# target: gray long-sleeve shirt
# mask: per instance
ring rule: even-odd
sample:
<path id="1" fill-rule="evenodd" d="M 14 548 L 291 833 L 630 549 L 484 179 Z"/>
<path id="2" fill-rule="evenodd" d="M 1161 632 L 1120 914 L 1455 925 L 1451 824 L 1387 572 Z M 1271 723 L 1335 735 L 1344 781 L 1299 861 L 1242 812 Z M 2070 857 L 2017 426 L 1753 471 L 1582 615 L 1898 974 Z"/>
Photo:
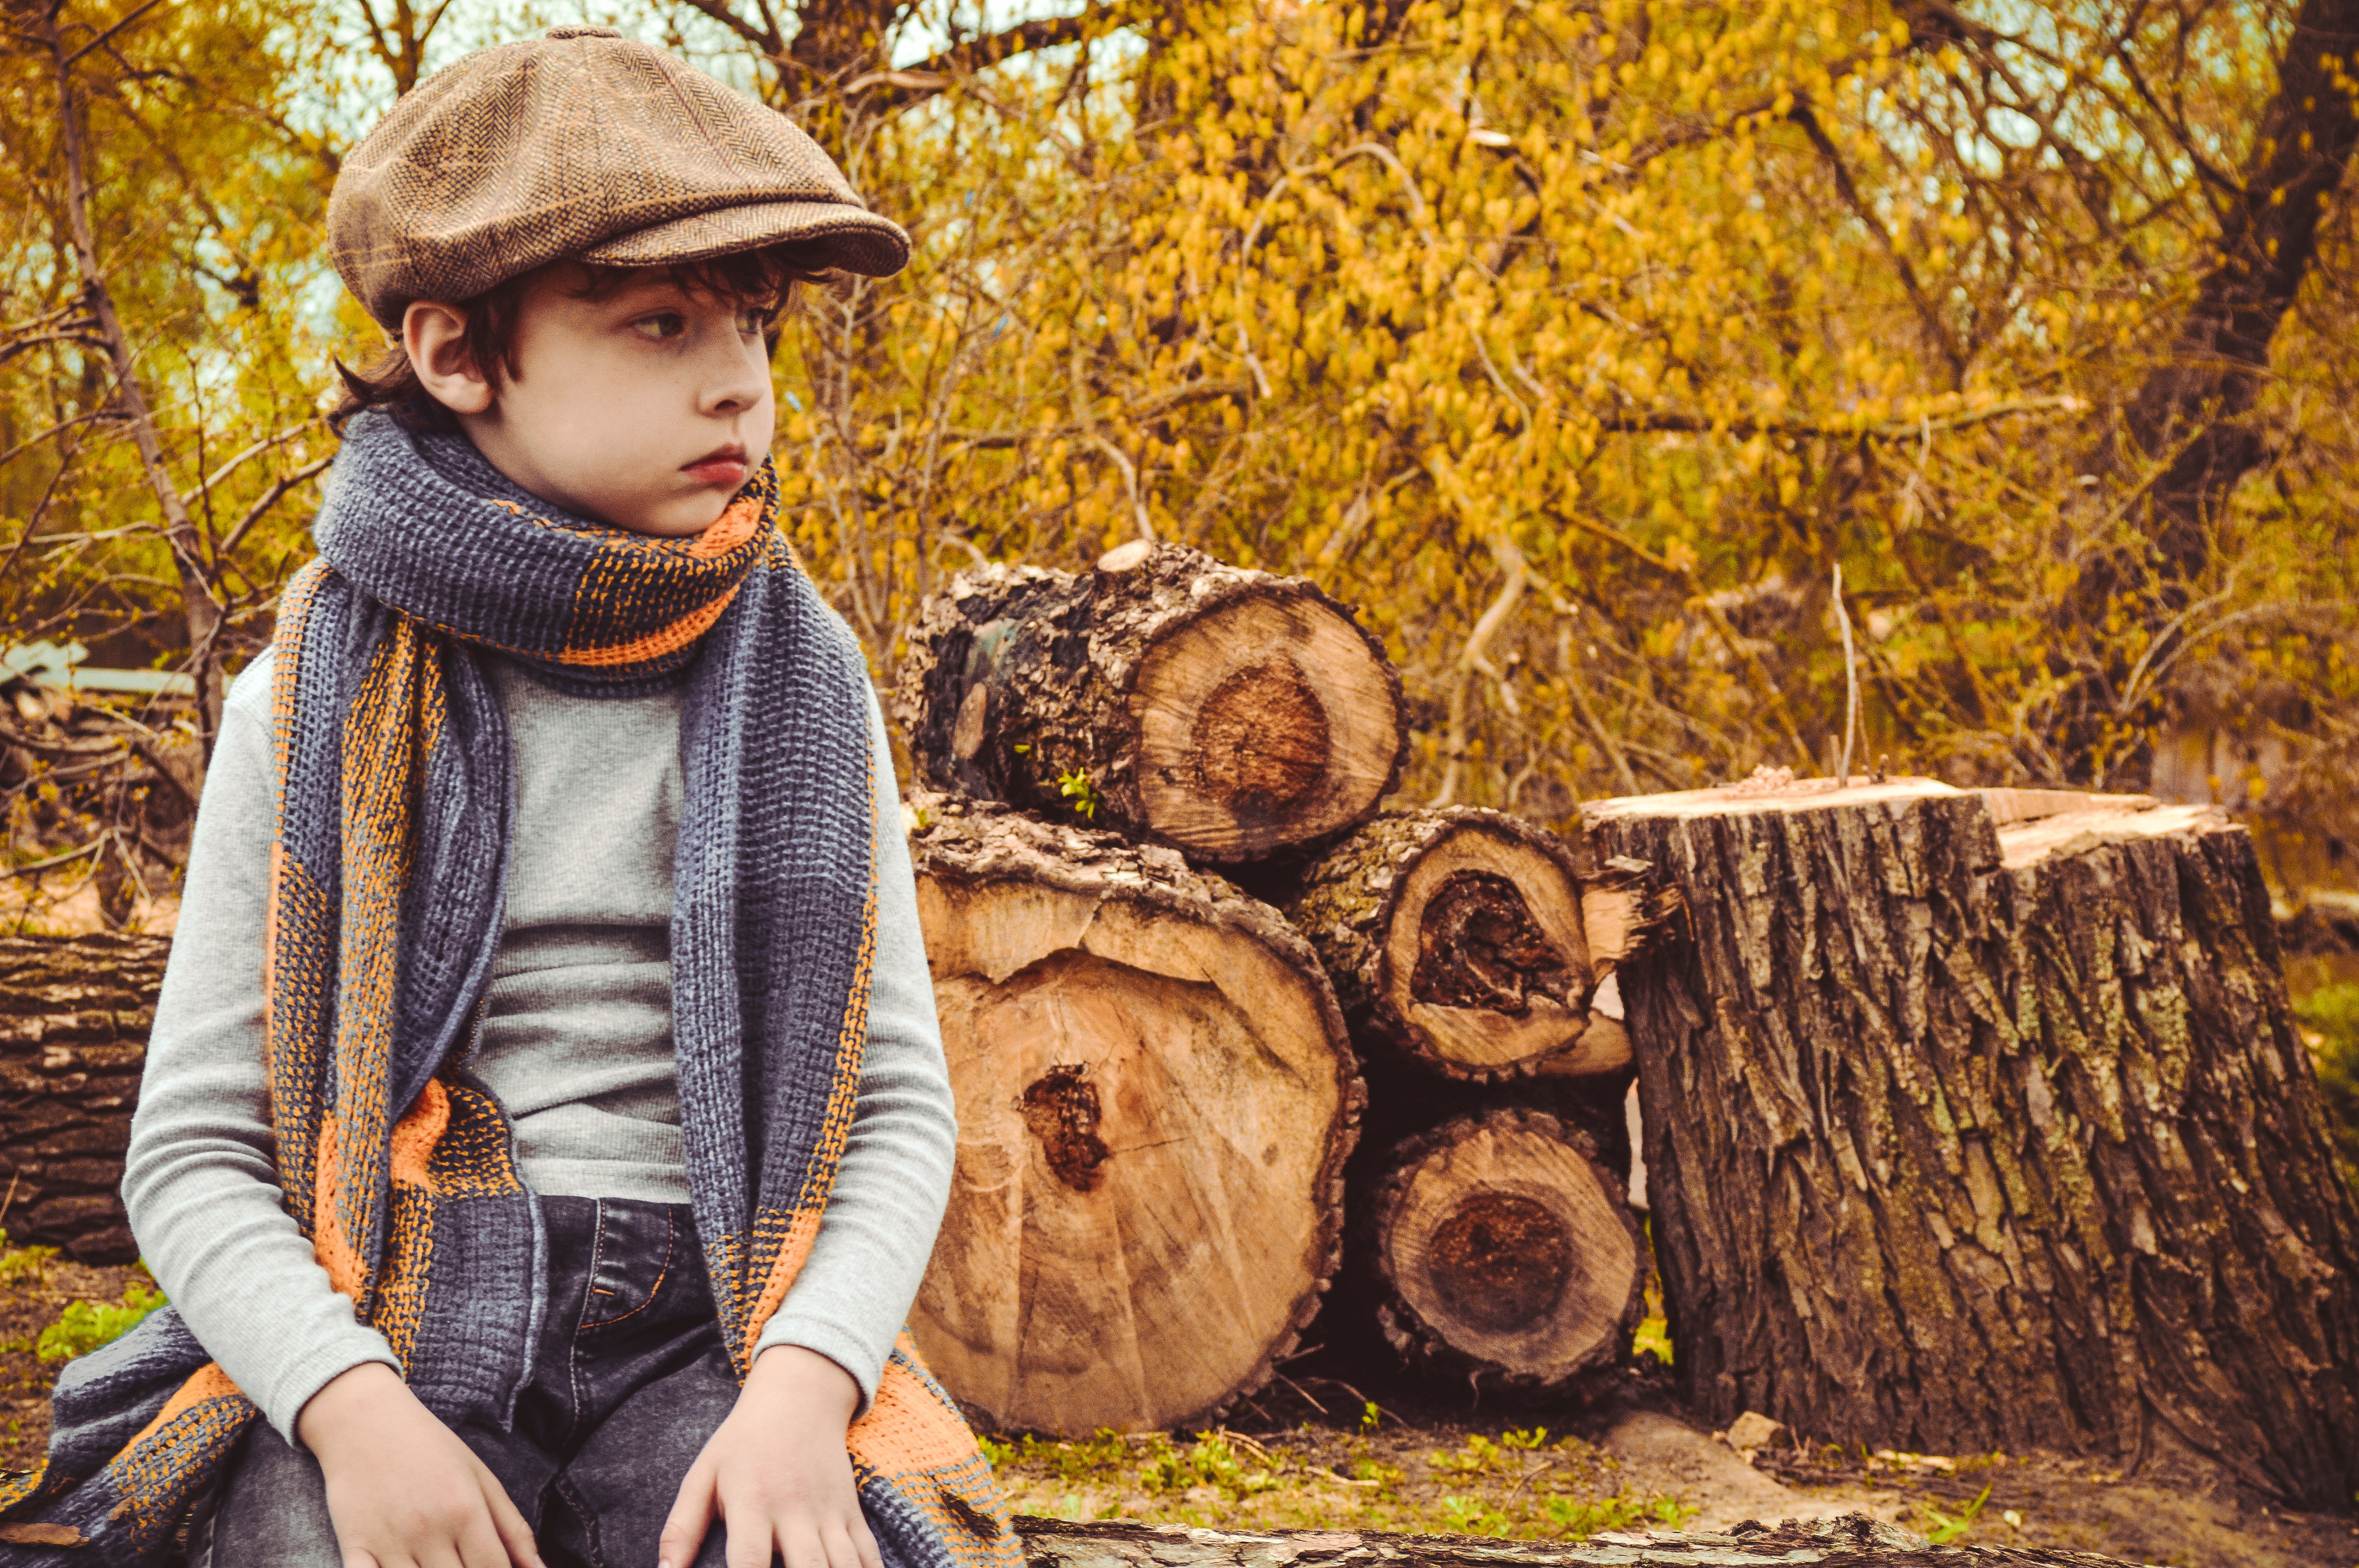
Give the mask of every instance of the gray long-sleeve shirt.
<path id="1" fill-rule="evenodd" d="M 512 731 L 517 811 L 503 921 L 483 1033 L 470 1065 L 511 1115 L 525 1180 L 543 1195 L 688 1201 L 670 1029 L 669 927 L 681 786 L 679 687 L 631 699 L 593 699 L 556 693 L 506 661 L 490 661 Z M 124 1180 L 125 1202 L 147 1263 L 201 1341 L 288 1442 L 302 1405 L 335 1375 L 367 1361 L 398 1366 L 382 1336 L 358 1322 L 280 1204 L 262 1066 L 261 958 L 272 828 L 269 723 L 271 656 L 266 652 L 232 689 L 196 827 L 175 943 L 157 1011 Z M 867 1038 L 854 1124 L 810 1257 L 758 1343 L 800 1345 L 831 1357 L 859 1381 L 864 1410 L 924 1270 L 950 1189 L 956 1127 L 882 715 L 870 700 L 876 758 L 878 927 Z"/>

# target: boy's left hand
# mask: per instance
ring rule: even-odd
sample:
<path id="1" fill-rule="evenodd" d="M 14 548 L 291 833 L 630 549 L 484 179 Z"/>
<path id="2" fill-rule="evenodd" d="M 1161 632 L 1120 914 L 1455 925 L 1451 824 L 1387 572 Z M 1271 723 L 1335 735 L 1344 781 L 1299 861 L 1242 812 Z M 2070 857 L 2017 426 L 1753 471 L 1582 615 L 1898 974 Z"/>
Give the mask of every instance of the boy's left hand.
<path id="1" fill-rule="evenodd" d="M 709 1440 L 685 1478 L 659 1539 L 659 1568 L 690 1568 L 717 1515 L 725 1526 L 727 1568 L 769 1568 L 775 1559 L 789 1568 L 882 1568 L 881 1558 L 859 1505 L 844 1435 L 860 1391 L 853 1378 L 829 1358 L 800 1346 L 776 1346 L 758 1355 L 731 1413 Z"/>

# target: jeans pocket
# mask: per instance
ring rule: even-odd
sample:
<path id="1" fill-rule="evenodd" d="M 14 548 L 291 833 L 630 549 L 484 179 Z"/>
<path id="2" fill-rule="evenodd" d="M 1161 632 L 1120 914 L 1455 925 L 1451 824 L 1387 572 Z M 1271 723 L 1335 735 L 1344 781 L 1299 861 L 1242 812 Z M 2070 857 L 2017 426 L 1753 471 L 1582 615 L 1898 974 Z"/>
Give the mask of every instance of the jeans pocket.
<path id="1" fill-rule="evenodd" d="M 580 1326 L 586 1329 L 618 1324 L 647 1310 L 679 1261 L 676 1253 L 679 1240 L 675 1213 L 670 1206 L 624 1200 L 599 1200 L 596 1239 Z"/>

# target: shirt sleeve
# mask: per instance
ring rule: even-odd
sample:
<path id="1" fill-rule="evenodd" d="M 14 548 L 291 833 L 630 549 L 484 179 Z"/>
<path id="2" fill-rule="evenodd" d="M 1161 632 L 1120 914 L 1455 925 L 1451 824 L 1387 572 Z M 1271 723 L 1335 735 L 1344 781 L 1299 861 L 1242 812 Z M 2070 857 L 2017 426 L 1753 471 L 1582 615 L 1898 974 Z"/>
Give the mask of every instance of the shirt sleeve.
<path id="1" fill-rule="evenodd" d="M 263 1069 L 262 959 L 274 816 L 269 730 L 271 655 L 266 652 L 241 676 L 229 697 L 195 825 L 176 935 L 158 1004 L 125 1164 L 123 1199 L 147 1265 L 200 1342 L 290 1444 L 298 1414 L 312 1395 L 341 1372 L 373 1360 L 400 1368 L 383 1336 L 358 1322 L 281 1203 Z"/>
<path id="2" fill-rule="evenodd" d="M 919 1290 L 949 1197 L 956 1149 L 956 1117 L 918 913 L 914 881 L 886 724 L 872 693 L 869 712 L 875 762 L 876 934 L 866 1042 L 858 1098 L 845 1152 L 808 1260 L 757 1341 L 757 1352 L 780 1344 L 800 1345 L 832 1359 L 859 1383 L 863 1414 L 874 1400 L 883 1367 Z"/>

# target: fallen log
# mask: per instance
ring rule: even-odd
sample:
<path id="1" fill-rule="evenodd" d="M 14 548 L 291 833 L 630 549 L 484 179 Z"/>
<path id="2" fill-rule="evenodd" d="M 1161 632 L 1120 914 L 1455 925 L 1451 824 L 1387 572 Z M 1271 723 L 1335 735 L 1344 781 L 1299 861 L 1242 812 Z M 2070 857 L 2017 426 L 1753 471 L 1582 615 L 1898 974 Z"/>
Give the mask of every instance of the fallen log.
<path id="1" fill-rule="evenodd" d="M 1178 853 L 935 796 L 912 840 L 920 909 L 961 1127 L 953 1191 L 911 1325 L 945 1386 L 1000 1428 L 1084 1435 L 1105 1427 L 1133 1432 L 1203 1422 L 1266 1383 L 1314 1312 L 1339 1260 L 1343 1164 L 1353 1145 L 1363 1093 L 1339 1010 L 1311 950 L 1272 909 L 1188 868 Z"/>
<path id="2" fill-rule="evenodd" d="M 1308 581 L 1235 568 L 1177 546 L 1117 547 L 1084 574 L 994 564 L 961 574 L 923 606 L 896 686 L 895 714 L 909 736 L 918 780 L 928 788 L 986 798 L 1168 844 L 1206 861 L 1234 865 L 1347 831 L 1370 816 L 1398 775 L 1408 733 L 1398 677 L 1377 639 L 1356 624 L 1349 611 Z"/>
<path id="3" fill-rule="evenodd" d="M 1609 1020 L 1594 1031 L 1589 1002 L 1596 982 L 1634 950 L 1656 919 L 1632 867 L 1610 869 L 1584 884 L 1573 848 L 1543 828 L 1496 811 L 1460 808 L 1390 813 L 1363 827 L 1306 868 L 1284 908 L 1328 968 L 1356 1040 L 1390 1048 L 1451 1076 L 1492 1081 L 1541 1071 L 1571 1076 L 1616 1070 L 1629 1061 L 1627 1036 Z"/>
<path id="4" fill-rule="evenodd" d="M 1573 1568 L 1610 1564 L 1628 1568 L 2134 1568 L 2117 1559 L 2060 1550 L 2019 1547 L 1933 1546 L 1923 1539 L 1857 1514 L 1837 1519 L 1778 1524 L 1741 1523 L 1726 1533 L 1601 1533 L 1578 1545 L 1453 1536 L 1417 1536 L 1347 1530 L 1252 1532 L 1110 1521 L 1075 1521 L 1019 1515 L 1014 1522 L 1030 1568 Z"/>
<path id="5" fill-rule="evenodd" d="M 1413 1368 L 1464 1379 L 1479 1389 L 1537 1392 L 1554 1390 L 1624 1355 L 1641 1315 L 1647 1268 L 1640 1227 L 1626 1201 L 1626 1181 L 1604 1168 L 1590 1138 L 1549 1115 L 1503 1108 L 1451 1120 L 1397 1145 L 1353 1203 L 1355 1264 L 1365 1276 L 1376 1325 L 1392 1350 Z"/>
<path id="6" fill-rule="evenodd" d="M 94 935 L 69 938 L 24 936 L 0 938 L 0 1224 L 13 1242 L 57 1246 L 78 1262 L 127 1264 L 137 1253 L 118 1192 L 146 1047 L 169 943 L 164 937 Z"/>
<path id="7" fill-rule="evenodd" d="M 1649 860 L 1687 916 L 1621 977 L 1639 1069 L 1654 1237 L 1682 1387 L 1701 1417 L 1720 1425 L 1756 1409 L 1814 1440 L 1933 1453 L 2042 1449 L 2134 1465 L 2156 1448 L 2184 1448 L 2258 1492 L 2303 1508 L 2345 1509 L 2359 1481 L 2359 1217 L 2333 1164 L 2310 1058 L 2288 1007 L 2267 892 L 2247 836 L 2214 812 L 2055 792 L 1972 795 L 1920 779 L 1859 787 L 1764 779 L 1732 788 L 1595 803 L 1583 813 L 1603 849 Z"/>

